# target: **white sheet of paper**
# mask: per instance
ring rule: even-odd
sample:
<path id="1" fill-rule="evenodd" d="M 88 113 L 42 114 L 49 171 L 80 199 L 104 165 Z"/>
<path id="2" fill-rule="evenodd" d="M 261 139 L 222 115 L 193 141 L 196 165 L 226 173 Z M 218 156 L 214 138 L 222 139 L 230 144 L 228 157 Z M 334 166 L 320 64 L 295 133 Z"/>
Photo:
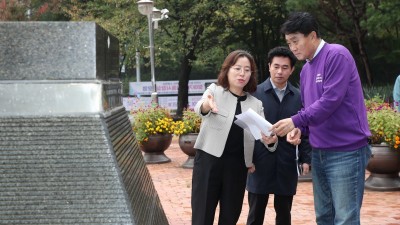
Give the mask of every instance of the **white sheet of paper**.
<path id="1" fill-rule="evenodd" d="M 249 130 L 255 139 L 257 140 L 261 139 L 261 132 L 265 135 L 269 136 L 272 133 L 268 130 L 272 127 L 272 124 L 270 123 L 261 116 L 255 112 L 255 111 L 250 108 L 245 112 L 238 115 L 236 115 L 237 120 L 235 122 L 236 124 L 244 129 Z"/>

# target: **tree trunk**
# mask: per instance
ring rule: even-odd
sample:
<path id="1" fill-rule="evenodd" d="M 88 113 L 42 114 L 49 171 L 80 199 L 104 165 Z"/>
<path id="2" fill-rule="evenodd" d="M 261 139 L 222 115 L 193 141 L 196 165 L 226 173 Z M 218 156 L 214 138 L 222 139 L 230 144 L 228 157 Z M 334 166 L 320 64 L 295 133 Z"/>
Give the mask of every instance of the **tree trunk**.
<path id="1" fill-rule="evenodd" d="M 360 24 L 359 22 L 355 22 L 356 34 L 356 36 L 358 44 L 359 51 L 364 67 L 365 71 L 366 79 L 368 86 L 372 86 L 372 74 L 370 68 L 368 56 L 365 49 L 363 37 L 359 23 Z"/>
<path id="2" fill-rule="evenodd" d="M 189 54 L 186 54 L 182 60 L 181 65 L 181 70 L 179 77 L 178 98 L 178 103 L 176 115 L 181 118 L 183 111 L 183 109 L 187 107 L 188 105 L 188 84 L 192 66 L 190 62 L 191 59 L 194 54 L 192 50 Z"/>
<path id="3" fill-rule="evenodd" d="M 343 10 L 352 21 L 354 26 L 354 35 L 357 39 L 359 52 L 361 58 L 364 66 L 366 79 L 368 85 L 372 87 L 372 76 L 369 63 L 368 57 L 365 49 L 364 42 L 364 37 L 368 30 L 363 30 L 361 27 L 361 19 L 366 17 L 366 0 L 358 1 L 349 0 L 343 3 L 339 0 L 336 0 L 336 4 Z"/>
<path id="4" fill-rule="evenodd" d="M 184 56 L 181 63 L 181 72 L 179 77 L 178 98 L 178 103 L 176 115 L 179 117 L 181 117 L 183 113 L 183 109 L 187 107 L 188 107 L 188 84 L 192 67 L 192 61 L 196 60 L 195 54 L 195 50 L 197 46 L 199 40 L 203 33 L 205 29 L 203 25 L 199 25 L 195 31 L 192 33 L 194 33 L 193 37 L 190 38 L 190 44 L 185 48 L 189 50 L 188 51 Z"/>

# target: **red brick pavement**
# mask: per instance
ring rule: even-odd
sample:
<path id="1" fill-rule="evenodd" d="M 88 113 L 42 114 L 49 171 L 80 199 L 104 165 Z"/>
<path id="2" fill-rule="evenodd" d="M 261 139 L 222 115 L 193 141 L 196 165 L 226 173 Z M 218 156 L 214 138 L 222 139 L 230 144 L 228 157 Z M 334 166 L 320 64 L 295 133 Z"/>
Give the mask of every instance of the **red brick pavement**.
<path id="1" fill-rule="evenodd" d="M 162 164 L 147 164 L 148 168 L 166 214 L 170 225 L 191 225 L 191 209 L 190 205 L 192 169 L 185 169 L 180 166 L 186 161 L 187 157 L 180 149 L 175 136 L 172 143 L 165 153 L 171 160 L 171 162 Z M 363 205 L 361 213 L 361 224 L 366 225 L 400 225 L 400 192 L 378 192 L 366 190 L 365 192 Z M 302 225 L 315 224 L 315 216 L 313 208 L 312 186 L 311 182 L 300 182 L 294 200 L 292 211 L 292 223 L 296 225 Z M 274 219 L 275 215 L 272 204 L 268 204 L 264 225 L 274 225 Z M 246 194 L 241 215 L 237 225 L 245 225 L 248 212 L 247 194 Z M 273 197 L 268 201 L 273 203 Z"/>

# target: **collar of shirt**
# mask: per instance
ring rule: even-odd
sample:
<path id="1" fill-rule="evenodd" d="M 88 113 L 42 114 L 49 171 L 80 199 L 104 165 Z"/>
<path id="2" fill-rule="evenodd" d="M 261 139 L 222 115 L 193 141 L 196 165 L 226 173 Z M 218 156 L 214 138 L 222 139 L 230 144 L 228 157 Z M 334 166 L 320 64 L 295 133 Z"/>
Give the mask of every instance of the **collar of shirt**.
<path id="1" fill-rule="evenodd" d="M 282 101 L 283 97 L 287 87 L 287 81 L 285 87 L 281 89 L 277 87 L 276 86 L 271 79 L 271 83 L 274 90 L 280 101 Z"/>
<path id="2" fill-rule="evenodd" d="M 238 103 L 242 101 L 245 101 L 247 99 L 247 95 L 246 94 L 242 96 L 239 96 L 235 94 L 230 91 L 229 91 L 233 96 L 237 97 L 237 99 Z"/>
<path id="3" fill-rule="evenodd" d="M 285 91 L 287 87 L 287 83 L 286 81 L 285 87 L 281 89 L 276 86 L 272 80 L 271 79 L 271 84 L 274 90 L 276 91 L 285 92 Z"/>
<path id="4" fill-rule="evenodd" d="M 316 52 L 314 54 L 312 59 L 316 57 L 316 56 L 320 51 L 325 43 L 325 42 L 322 38 L 321 41 L 317 48 Z M 312 60 L 306 59 L 307 62 L 309 62 Z"/>

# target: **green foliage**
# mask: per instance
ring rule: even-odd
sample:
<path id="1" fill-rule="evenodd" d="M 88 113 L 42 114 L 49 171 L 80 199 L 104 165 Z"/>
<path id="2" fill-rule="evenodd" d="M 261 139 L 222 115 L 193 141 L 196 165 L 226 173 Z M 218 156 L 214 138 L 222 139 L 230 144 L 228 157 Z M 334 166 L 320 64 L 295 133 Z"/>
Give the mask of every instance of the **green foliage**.
<path id="1" fill-rule="evenodd" d="M 379 67 L 382 71 L 388 69 L 392 75 L 398 71 L 398 60 L 400 57 L 400 2 L 396 0 L 374 1 L 370 0 L 367 9 L 367 16 L 368 20 L 361 22 L 362 26 L 368 29 L 371 39 L 369 46 L 372 57 L 377 61 L 382 63 L 383 65 Z M 379 71 L 377 72 L 381 73 L 383 72 Z"/>
<path id="2" fill-rule="evenodd" d="M 333 43 L 339 43 L 348 47 L 352 52 L 358 64 L 359 72 L 363 81 L 368 81 L 364 77 L 365 69 L 361 66 L 363 62 L 359 50 L 359 39 L 354 35 L 358 29 L 360 36 L 363 40 L 371 71 L 374 84 L 383 84 L 388 82 L 388 78 L 399 72 L 399 66 L 398 59 L 400 56 L 400 19 L 400 4 L 398 0 L 387 0 L 383 1 L 367 0 L 359 0 L 355 1 L 343 0 L 304 0 L 300 1 L 294 0 L 288 0 L 286 4 L 288 11 L 307 11 L 313 14 L 317 19 L 321 29 L 322 38 L 327 41 Z M 359 20 L 360 29 L 353 27 Z M 352 18 L 359 18 L 352 21 Z M 354 3 L 354 8 L 351 7 Z"/>
<path id="3" fill-rule="evenodd" d="M 63 10 L 70 16 L 72 20 L 79 21 L 94 21 L 118 38 L 120 45 L 120 54 L 125 56 L 127 65 L 130 66 L 134 65 L 135 59 L 136 49 L 140 50 L 142 55 L 143 55 L 149 51 L 141 47 L 141 33 L 147 34 L 147 19 L 138 12 L 137 5 L 128 0 L 100 0 L 83 2 L 79 0 L 69 0 L 64 5 Z"/>
<path id="4" fill-rule="evenodd" d="M 279 31 L 281 24 L 285 21 L 287 12 L 285 5 L 285 1 L 279 1 L 275 0 L 265 1 L 260 0 L 254 1 L 242 0 L 240 1 L 235 1 L 228 7 L 226 12 L 223 12 L 227 22 L 225 28 L 227 32 L 223 35 L 224 39 L 223 42 L 228 44 L 226 49 L 225 56 L 231 51 L 237 49 L 244 49 L 250 51 L 256 60 L 258 65 L 258 70 L 261 77 L 260 81 L 263 81 L 268 73 L 267 58 L 267 54 L 270 49 L 279 45 L 286 45 L 283 41 L 282 36 Z"/>
<path id="5" fill-rule="evenodd" d="M 387 102 L 393 102 L 393 85 L 391 84 L 386 84 L 388 85 L 378 86 L 363 86 L 364 98 L 368 100 L 373 99 L 377 100 L 378 98 L 382 99 Z"/>
<path id="6" fill-rule="evenodd" d="M 61 10 L 61 6 L 63 2 L 60 0 L 54 0 L 50 1 L 42 0 L 0 0 L 0 21 L 56 21 L 69 20 L 64 15 Z"/>
<path id="7" fill-rule="evenodd" d="M 362 25 L 372 32 L 373 32 L 375 36 L 382 38 L 386 38 L 397 37 L 397 40 L 400 36 L 400 2 L 397 0 L 391 0 L 379 1 L 369 0 L 368 2 L 367 15 L 368 19 L 367 21 L 363 21 Z"/>

